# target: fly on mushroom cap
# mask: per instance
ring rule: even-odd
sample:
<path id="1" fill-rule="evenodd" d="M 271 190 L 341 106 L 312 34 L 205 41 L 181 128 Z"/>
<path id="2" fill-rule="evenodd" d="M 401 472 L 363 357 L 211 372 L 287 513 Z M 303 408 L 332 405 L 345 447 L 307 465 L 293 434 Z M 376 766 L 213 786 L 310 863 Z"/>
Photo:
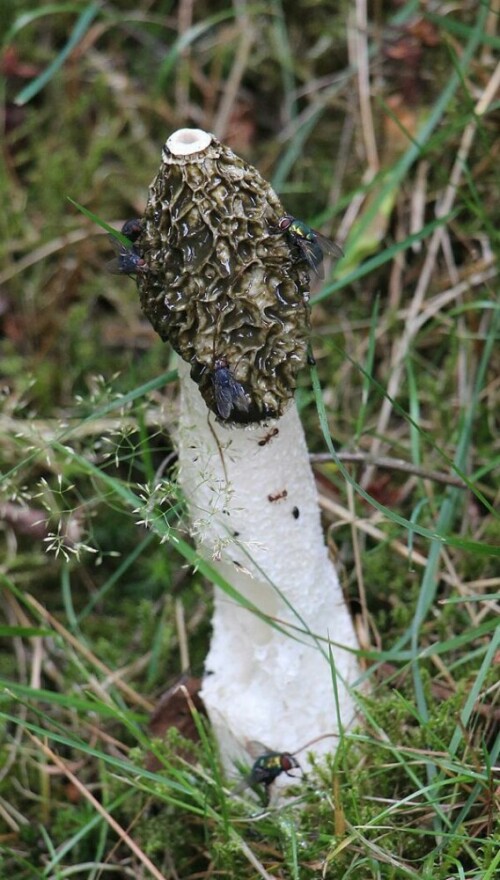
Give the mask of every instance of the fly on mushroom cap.
<path id="1" fill-rule="evenodd" d="M 292 255 L 286 239 L 271 233 L 284 210 L 272 189 L 256 170 L 212 138 L 200 151 L 175 150 L 170 138 L 163 150 L 160 171 L 151 186 L 138 245 L 146 266 L 137 279 L 143 310 L 155 328 L 193 368 L 192 374 L 208 407 L 220 417 L 221 397 L 233 380 L 232 404 L 225 421 L 246 423 L 279 417 L 293 394 L 299 369 L 306 364 L 309 327 L 308 272 Z M 222 352 L 230 373 L 217 369 L 213 351 Z"/>
<path id="2" fill-rule="evenodd" d="M 117 256 L 111 260 L 107 262 L 106 266 L 109 272 L 113 274 L 123 274 L 131 276 L 137 275 L 141 273 L 145 267 L 145 261 L 135 249 L 133 245 L 127 246 L 123 244 L 111 235 L 107 237 Z"/>
<path id="3" fill-rule="evenodd" d="M 273 234 L 287 234 L 292 244 L 296 246 L 302 257 L 320 279 L 324 279 L 323 259 L 325 252 L 338 261 L 343 255 L 343 250 L 337 243 L 327 238 L 317 231 L 291 215 L 285 214 L 278 222 L 277 228 L 272 230 Z"/>
<path id="4" fill-rule="evenodd" d="M 248 412 L 249 408 L 249 402 L 242 385 L 236 381 L 230 369 L 226 358 L 217 358 L 214 367 L 213 378 L 215 401 L 218 413 L 221 418 L 225 420 L 229 419 L 234 408 L 240 411 Z"/>
<path id="5" fill-rule="evenodd" d="M 135 243 L 141 234 L 142 228 L 142 220 L 139 218 L 134 218 L 125 222 L 121 229 L 121 234 L 125 236 L 129 239 L 129 244 L 126 244 L 111 235 L 107 236 L 117 256 L 112 260 L 108 261 L 107 265 L 107 269 L 114 274 L 125 274 L 131 276 L 139 274 L 145 267 L 145 263 L 141 256 L 135 248 Z"/>

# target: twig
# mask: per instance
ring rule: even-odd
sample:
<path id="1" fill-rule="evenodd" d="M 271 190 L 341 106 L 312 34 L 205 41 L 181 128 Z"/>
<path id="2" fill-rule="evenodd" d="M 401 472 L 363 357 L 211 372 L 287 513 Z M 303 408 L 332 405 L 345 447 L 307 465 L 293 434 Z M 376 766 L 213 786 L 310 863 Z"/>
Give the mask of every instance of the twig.
<path id="1" fill-rule="evenodd" d="M 45 243 L 36 249 L 32 251 L 17 261 L 11 263 L 4 271 L 0 273 L 0 284 L 2 284 L 24 271 L 31 266 L 36 264 L 44 260 L 49 256 L 63 249 L 68 246 L 84 240 L 88 238 L 90 233 L 88 229 L 79 228 L 65 234 Z"/>
<path id="2" fill-rule="evenodd" d="M 245 841 L 238 835 L 234 835 L 237 844 L 240 848 L 243 854 L 258 873 L 264 880 L 273 880 L 273 876 L 268 873 L 260 861 L 259 861 Z"/>
<path id="3" fill-rule="evenodd" d="M 189 103 L 189 77 L 187 73 L 191 56 L 191 48 L 189 42 L 180 54 L 180 59 L 181 63 L 177 64 L 177 74 L 175 84 L 175 96 L 177 112 L 180 118 L 185 113 Z M 194 5 L 193 0 L 181 0 L 178 6 L 178 33 L 180 41 L 185 37 L 187 33 L 192 26 L 193 20 L 193 9 Z"/>
<path id="4" fill-rule="evenodd" d="M 44 754 L 48 758 L 57 766 L 72 784 L 102 817 L 140 861 L 156 880 L 166 880 L 165 875 L 159 871 L 147 856 L 122 827 L 85 786 L 69 769 L 62 759 L 37 737 L 28 730 L 25 731 L 30 738 Z"/>
<path id="5" fill-rule="evenodd" d="M 357 67 L 358 88 L 361 123 L 361 128 L 364 141 L 367 162 L 368 166 L 374 174 L 379 170 L 379 163 L 370 98 L 369 52 L 367 42 L 367 34 L 368 28 L 366 0 L 356 0 L 356 6 L 354 14 L 355 26 L 353 35 L 354 39 L 348 42 L 353 44 L 353 55 L 351 61 L 356 61 Z"/>
<path id="6" fill-rule="evenodd" d="M 353 485 L 347 482 L 346 486 L 348 506 L 351 517 L 351 534 L 352 548 L 358 593 L 361 609 L 361 615 L 363 624 L 364 632 L 368 633 L 370 629 L 368 608 L 364 578 L 362 556 L 358 530 L 356 527 L 356 505 Z"/>
<path id="7" fill-rule="evenodd" d="M 358 452 L 351 453 L 342 451 L 338 453 L 338 457 L 341 461 L 349 463 L 358 463 L 389 470 L 396 470 L 404 472 L 440 483 L 463 489 L 468 488 L 462 479 L 439 471 L 428 470 L 401 459 L 397 459 L 389 457 L 380 457 L 374 456 L 370 453 Z M 330 453 L 316 453 L 310 455 L 310 460 L 313 464 L 318 463 L 331 462 L 333 459 Z"/>
<path id="8" fill-rule="evenodd" d="M 183 603 L 178 597 L 175 602 L 175 615 L 176 625 L 179 647 L 181 671 L 186 674 L 190 667 L 189 652 L 189 647 L 187 635 Z"/>
<path id="9" fill-rule="evenodd" d="M 231 115 L 241 84 L 255 39 L 255 32 L 246 16 L 242 16 L 241 23 L 243 30 L 230 74 L 226 81 L 224 92 L 221 99 L 213 126 L 213 130 L 216 136 L 222 140 L 226 134 Z"/>

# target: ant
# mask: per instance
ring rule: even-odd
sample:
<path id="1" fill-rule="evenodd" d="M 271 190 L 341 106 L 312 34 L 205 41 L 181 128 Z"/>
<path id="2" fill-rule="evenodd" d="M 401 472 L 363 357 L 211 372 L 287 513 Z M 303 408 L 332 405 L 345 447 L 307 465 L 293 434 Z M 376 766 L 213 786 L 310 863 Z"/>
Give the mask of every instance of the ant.
<path id="1" fill-rule="evenodd" d="M 258 442 L 258 447 L 262 447 L 266 445 L 275 437 L 279 434 L 279 428 L 273 428 L 261 438 Z"/>
<path id="2" fill-rule="evenodd" d="M 283 500 L 287 497 L 288 493 L 286 489 L 283 490 L 275 494 L 269 494 L 268 497 L 269 502 L 273 503 L 278 501 Z"/>

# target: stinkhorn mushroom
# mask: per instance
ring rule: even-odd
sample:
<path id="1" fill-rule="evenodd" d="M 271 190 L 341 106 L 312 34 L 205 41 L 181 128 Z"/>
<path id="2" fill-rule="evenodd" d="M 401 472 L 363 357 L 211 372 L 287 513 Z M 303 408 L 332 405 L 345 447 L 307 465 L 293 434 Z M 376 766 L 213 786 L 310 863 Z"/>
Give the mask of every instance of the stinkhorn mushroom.
<path id="1" fill-rule="evenodd" d="M 312 749 L 318 756 L 332 750 L 331 735 L 350 724 L 357 714 L 351 688 L 358 676 L 356 635 L 322 532 L 316 489 L 304 436 L 293 397 L 298 370 L 306 364 L 309 329 L 309 264 L 305 253 L 288 234 L 287 215 L 275 193 L 258 172 L 207 132 L 182 128 L 169 137 L 163 150 L 161 167 L 151 186 L 146 210 L 133 249 L 141 264 L 137 277 L 143 310 L 161 336 L 178 351 L 181 394 L 178 440 L 179 479 L 189 507 L 192 534 L 202 555 L 208 558 L 240 597 L 215 587 L 212 639 L 201 694 L 220 745 L 223 760 L 228 770 L 253 740 L 275 750 L 292 753 L 307 742 L 321 736 Z"/>

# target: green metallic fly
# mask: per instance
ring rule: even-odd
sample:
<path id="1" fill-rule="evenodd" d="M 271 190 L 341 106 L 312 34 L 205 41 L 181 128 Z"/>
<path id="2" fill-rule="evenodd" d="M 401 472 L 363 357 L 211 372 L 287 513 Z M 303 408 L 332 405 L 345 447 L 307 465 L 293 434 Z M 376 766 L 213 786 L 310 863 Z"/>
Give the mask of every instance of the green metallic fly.
<path id="1" fill-rule="evenodd" d="M 269 801 L 270 785 L 283 773 L 292 778 L 296 778 L 290 771 L 294 769 L 302 770 L 299 763 L 292 753 L 274 751 L 266 748 L 263 744 L 254 741 L 248 744 L 254 753 L 259 752 L 248 775 L 234 789 L 233 794 L 240 794 L 245 788 L 257 785 L 263 785 L 265 789 L 266 801 Z"/>
<path id="2" fill-rule="evenodd" d="M 343 250 L 339 245 L 324 236 L 301 221 L 288 214 L 279 219 L 277 227 L 271 233 L 278 234 L 286 233 L 291 243 L 297 247 L 306 261 L 318 278 L 324 279 L 323 259 L 325 252 L 337 260 L 343 256 Z"/>
<path id="3" fill-rule="evenodd" d="M 298 761 L 290 752 L 278 752 L 268 751 L 260 755 L 255 761 L 252 767 L 249 778 L 250 784 L 263 784 L 267 789 L 282 772 L 294 779 L 294 777 L 289 771 L 293 769 L 301 769 Z"/>
<path id="4" fill-rule="evenodd" d="M 265 791 L 265 805 L 269 803 L 271 786 L 282 773 L 297 781 L 306 779 L 303 769 L 295 756 L 316 743 L 328 738 L 338 738 L 338 733 L 325 733 L 313 738 L 292 753 L 287 751 L 274 751 L 257 741 L 247 740 L 244 747 L 247 752 L 254 760 L 250 773 L 245 776 L 232 791 L 232 795 L 239 795 L 247 788 L 263 784 Z M 300 770 L 300 776 L 295 776 L 291 771 L 296 769 Z"/>

